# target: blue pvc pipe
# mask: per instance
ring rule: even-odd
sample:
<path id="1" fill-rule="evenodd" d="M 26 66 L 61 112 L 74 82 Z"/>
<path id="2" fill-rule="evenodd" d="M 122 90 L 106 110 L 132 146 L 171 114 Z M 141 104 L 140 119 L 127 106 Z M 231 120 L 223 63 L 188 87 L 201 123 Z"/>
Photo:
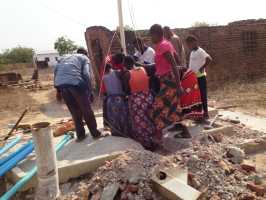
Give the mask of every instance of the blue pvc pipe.
<path id="1" fill-rule="evenodd" d="M 21 140 L 21 136 L 17 136 L 15 139 L 10 142 L 0 149 L 0 155 L 4 154 L 4 153 L 14 146 Z"/>
<path id="2" fill-rule="evenodd" d="M 14 196 L 18 190 L 20 190 L 27 182 L 31 180 L 33 176 L 37 173 L 37 166 L 35 166 L 22 178 L 9 190 L 0 198 L 0 200 L 8 200 Z M 67 135 L 66 134 L 59 144 L 56 145 L 56 152 L 60 151 L 64 146 L 72 137 L 73 136 Z"/>
<path id="3" fill-rule="evenodd" d="M 4 176 L 5 174 L 17 165 L 17 163 L 18 163 L 22 160 L 26 158 L 33 150 L 35 145 L 31 144 L 29 146 L 24 149 L 15 156 L 10 160 L 7 161 L 7 162 L 0 166 L 0 177 Z"/>
<path id="4" fill-rule="evenodd" d="M 0 166 L 7 162 L 9 160 L 16 156 L 18 154 L 32 144 L 32 141 L 29 141 L 29 142 L 25 144 L 17 150 L 6 157 L 2 158 L 1 160 L 0 158 Z"/>

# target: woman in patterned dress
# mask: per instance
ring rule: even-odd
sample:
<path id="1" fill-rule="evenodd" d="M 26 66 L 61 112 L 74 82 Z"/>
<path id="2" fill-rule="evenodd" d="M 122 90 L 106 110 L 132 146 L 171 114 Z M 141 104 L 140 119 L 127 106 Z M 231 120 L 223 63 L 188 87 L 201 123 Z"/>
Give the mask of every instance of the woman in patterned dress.
<path id="1" fill-rule="evenodd" d="M 122 88 L 122 85 L 120 77 L 120 71 L 116 70 L 110 70 L 110 72 L 105 74 L 103 77 L 103 86 L 105 89 L 105 100 L 104 98 L 105 104 L 105 123 L 107 123 L 108 127 L 110 127 L 112 135 L 117 136 L 130 137 L 130 129 L 128 115 L 128 108 L 127 103 L 125 98 L 125 94 Z"/>
<path id="2" fill-rule="evenodd" d="M 124 66 L 129 70 L 125 74 L 123 78 L 123 83 L 125 91 L 128 95 L 129 114 L 131 121 L 132 134 L 133 138 L 142 144 L 144 148 L 150 150 L 154 150 L 153 136 L 154 138 L 155 128 L 153 122 L 149 119 L 148 112 L 151 107 L 153 103 L 153 97 L 150 91 L 149 86 L 149 78 L 144 68 L 142 67 L 138 67 L 134 66 L 134 60 L 131 56 L 126 56 L 124 60 Z"/>
<path id="3" fill-rule="evenodd" d="M 158 24 L 154 24 L 150 29 L 150 34 L 152 38 L 152 41 L 155 45 L 155 56 L 156 74 L 160 80 L 160 91 L 155 97 L 154 103 L 150 114 L 154 124 L 155 122 L 157 139 L 161 139 L 163 129 L 173 124 L 182 120 L 182 111 L 180 103 L 180 96 L 184 93 L 180 81 L 180 75 L 177 66 L 179 62 L 178 57 L 174 48 L 170 42 L 164 39 L 163 32 L 163 28 Z"/>

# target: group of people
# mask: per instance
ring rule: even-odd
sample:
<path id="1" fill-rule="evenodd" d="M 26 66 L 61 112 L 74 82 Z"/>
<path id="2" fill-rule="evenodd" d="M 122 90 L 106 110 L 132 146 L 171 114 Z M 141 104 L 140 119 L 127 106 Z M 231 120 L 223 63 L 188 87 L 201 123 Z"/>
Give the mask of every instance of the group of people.
<path id="1" fill-rule="evenodd" d="M 154 45 L 154 49 L 144 43 L 141 38 L 136 38 L 134 45 L 137 52 L 133 55 L 126 55 L 119 53 L 112 56 L 108 63 L 104 67 L 104 72 L 101 83 L 101 91 L 104 95 L 103 104 L 104 125 L 108 127 L 111 131 L 112 135 L 132 138 L 142 144 L 146 149 L 153 150 L 159 145 L 162 138 L 163 130 L 167 127 L 173 124 L 178 124 L 184 119 L 192 119 L 198 121 L 202 121 L 208 118 L 206 71 L 205 70 L 212 60 L 209 54 L 198 45 L 197 37 L 189 35 L 185 41 L 190 53 L 189 61 L 187 65 L 186 53 L 183 42 L 178 36 L 173 33 L 169 27 L 163 27 L 158 24 L 156 24 L 151 27 L 149 32 Z M 80 48 L 77 53 L 61 60 L 55 68 L 55 86 L 58 92 L 58 98 L 62 97 L 67 105 L 75 123 L 78 141 L 82 141 L 86 136 L 82 119 L 84 119 L 93 137 L 98 138 L 101 134 L 97 127 L 95 117 L 91 108 L 91 91 L 89 67 L 86 49 Z"/>
<path id="2" fill-rule="evenodd" d="M 192 119 L 198 121 L 202 121 L 208 118 L 206 74 L 205 70 L 212 60 L 207 52 L 198 46 L 197 38 L 191 35 L 186 38 L 187 47 L 191 50 L 189 62 L 187 66 L 185 49 L 183 43 L 179 37 L 173 33 L 169 27 L 163 27 L 158 24 L 154 24 L 150 29 L 150 33 L 155 49 L 145 44 L 141 38 L 136 38 L 134 45 L 137 52 L 133 55 L 124 55 L 121 53 L 113 55 L 110 61 L 106 64 L 102 80 L 103 84 L 104 102 L 103 108 L 105 125 L 109 127 L 113 135 L 123 136 L 132 138 L 138 141 L 147 149 L 154 149 L 159 144 L 162 137 L 163 129 L 175 123 L 180 127 L 178 123 L 185 119 Z"/>

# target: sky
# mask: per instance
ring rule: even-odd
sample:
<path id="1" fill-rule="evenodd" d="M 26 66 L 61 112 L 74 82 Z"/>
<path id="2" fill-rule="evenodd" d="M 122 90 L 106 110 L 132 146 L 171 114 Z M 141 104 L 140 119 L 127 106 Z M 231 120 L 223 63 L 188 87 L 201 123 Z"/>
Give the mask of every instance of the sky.
<path id="1" fill-rule="evenodd" d="M 72 40 L 79 46 L 85 46 L 84 32 L 88 26 L 101 25 L 113 30 L 118 26 L 117 0 L 0 0 L 1 9 L 0 14 L 0 51 L 6 49 L 18 46 L 29 47 L 33 48 L 37 51 L 48 51 L 53 50 L 55 40 L 61 36 L 65 36 Z M 175 28 L 182 28 L 189 27 L 197 21 L 203 21 L 212 24 L 224 25 L 230 22 L 240 20 L 266 18 L 266 14 L 265 10 L 266 4 L 266 0 L 182 0 L 122 0 L 123 4 L 124 24 L 139 29 L 148 29 L 152 24 L 157 23 Z"/>

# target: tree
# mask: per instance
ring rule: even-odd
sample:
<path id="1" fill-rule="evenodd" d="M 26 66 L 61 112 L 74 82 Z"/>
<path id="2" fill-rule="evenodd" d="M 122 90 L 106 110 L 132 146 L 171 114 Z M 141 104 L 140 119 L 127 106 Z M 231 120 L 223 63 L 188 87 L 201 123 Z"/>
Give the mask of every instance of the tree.
<path id="1" fill-rule="evenodd" d="M 74 41 L 71 40 L 63 36 L 61 37 L 59 37 L 54 44 L 54 50 L 55 48 L 58 52 L 60 56 L 61 55 L 72 53 L 77 49 L 77 45 L 75 45 Z"/>
<path id="2" fill-rule="evenodd" d="M 21 47 L 19 46 L 14 48 L 5 50 L 1 55 L 0 53 L 0 63 L 2 64 L 19 63 L 28 63 L 32 62 L 33 54 L 34 54 L 34 50 L 31 48 Z"/>
<path id="3" fill-rule="evenodd" d="M 204 22 L 200 22 L 199 21 L 195 22 L 192 26 L 193 27 L 208 27 L 211 25 L 209 23 L 202 21 Z"/>

